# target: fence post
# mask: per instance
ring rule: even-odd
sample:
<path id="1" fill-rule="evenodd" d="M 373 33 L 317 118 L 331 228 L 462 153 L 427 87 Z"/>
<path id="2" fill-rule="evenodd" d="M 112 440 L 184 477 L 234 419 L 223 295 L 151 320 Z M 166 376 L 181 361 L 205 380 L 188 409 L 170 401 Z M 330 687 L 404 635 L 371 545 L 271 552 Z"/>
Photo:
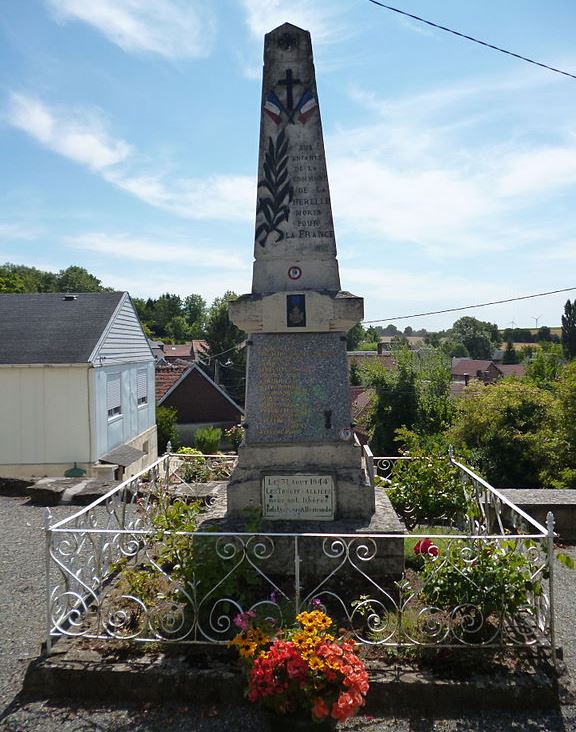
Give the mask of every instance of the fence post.
<path id="1" fill-rule="evenodd" d="M 168 441 L 166 447 L 165 456 L 164 454 L 165 460 L 165 489 L 168 489 L 170 481 L 170 455 L 172 451 L 172 445 L 170 441 Z M 158 486 L 158 490 L 160 490 L 160 486 Z"/>
<path id="2" fill-rule="evenodd" d="M 554 529 L 555 521 L 553 513 L 549 511 L 546 517 L 547 538 L 548 546 L 549 591 L 550 613 L 550 639 L 552 647 L 553 661 L 555 665 L 557 660 L 556 651 L 555 616 L 554 587 L 554 564 L 555 560 L 554 549 Z"/>
<path id="3" fill-rule="evenodd" d="M 370 479 L 371 484 L 375 483 L 374 482 L 375 475 L 374 456 L 369 446 L 363 444 L 362 449 L 364 457 L 365 467 L 366 470 Z"/>
<path id="4" fill-rule="evenodd" d="M 45 568 L 46 590 L 46 625 L 47 629 L 46 644 L 46 655 L 50 655 L 52 647 L 51 636 L 51 602 L 50 579 L 50 549 L 52 538 L 52 533 L 50 527 L 52 516 L 50 509 L 46 508 L 44 515 L 45 543 Z"/>
<path id="5" fill-rule="evenodd" d="M 298 535 L 294 535 L 294 555 L 295 597 L 295 615 L 299 615 L 300 610 L 300 561 L 298 539 Z"/>

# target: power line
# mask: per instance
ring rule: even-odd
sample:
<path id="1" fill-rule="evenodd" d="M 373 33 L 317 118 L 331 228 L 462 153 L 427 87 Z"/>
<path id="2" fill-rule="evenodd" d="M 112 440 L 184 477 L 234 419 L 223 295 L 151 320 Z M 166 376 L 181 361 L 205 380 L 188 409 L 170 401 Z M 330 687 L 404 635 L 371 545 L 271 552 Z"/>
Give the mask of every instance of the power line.
<path id="1" fill-rule="evenodd" d="M 385 4 L 376 0 L 369 0 L 369 2 L 386 9 L 411 18 L 420 22 L 481 45 L 527 62 L 554 72 L 576 79 L 576 75 L 534 60 L 486 42 L 471 36 L 459 32 L 447 27 L 438 24 L 418 16 L 399 9 Z"/>
<path id="2" fill-rule="evenodd" d="M 366 324 L 385 322 L 427 316 L 459 311 L 512 302 L 556 294 L 576 290 L 576 287 L 570 287 L 542 293 L 538 293 L 525 296 L 518 297 L 483 303 L 440 310 L 392 317 L 375 320 L 363 321 Z"/>

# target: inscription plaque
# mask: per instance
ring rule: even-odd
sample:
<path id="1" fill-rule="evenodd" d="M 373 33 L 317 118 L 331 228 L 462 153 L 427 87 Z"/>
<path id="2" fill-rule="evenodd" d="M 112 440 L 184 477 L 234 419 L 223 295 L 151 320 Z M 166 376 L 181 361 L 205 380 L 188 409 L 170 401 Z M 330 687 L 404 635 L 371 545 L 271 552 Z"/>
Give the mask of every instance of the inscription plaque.
<path id="1" fill-rule="evenodd" d="M 265 442 L 288 442 L 295 443 L 339 441 L 339 430 L 350 427 L 351 415 L 345 344 L 337 333 L 299 333 L 273 334 L 255 333 L 252 338 L 249 354 L 249 367 L 247 378 L 246 420 L 249 426 L 246 432 L 246 442 L 251 444 Z M 332 410 L 330 426 L 326 423 L 325 410 Z"/>
<path id="2" fill-rule="evenodd" d="M 334 520 L 334 483 L 332 475 L 318 475 L 298 474 L 296 475 L 272 475 L 264 476 L 262 483 L 262 496 L 263 518 L 274 520 Z"/>

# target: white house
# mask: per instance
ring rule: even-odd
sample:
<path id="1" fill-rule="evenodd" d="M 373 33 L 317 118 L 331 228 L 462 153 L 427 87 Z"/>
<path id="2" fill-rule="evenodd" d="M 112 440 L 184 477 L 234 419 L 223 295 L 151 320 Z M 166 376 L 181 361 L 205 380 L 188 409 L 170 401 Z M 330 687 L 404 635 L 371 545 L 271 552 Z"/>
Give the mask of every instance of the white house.
<path id="1" fill-rule="evenodd" d="M 27 294 L 0 294 L 0 476 L 58 476 L 76 465 L 95 475 L 103 464 L 116 466 L 116 477 L 133 475 L 157 458 L 155 411 L 154 359 L 128 293 L 105 292 L 76 294 L 41 293 Z"/>

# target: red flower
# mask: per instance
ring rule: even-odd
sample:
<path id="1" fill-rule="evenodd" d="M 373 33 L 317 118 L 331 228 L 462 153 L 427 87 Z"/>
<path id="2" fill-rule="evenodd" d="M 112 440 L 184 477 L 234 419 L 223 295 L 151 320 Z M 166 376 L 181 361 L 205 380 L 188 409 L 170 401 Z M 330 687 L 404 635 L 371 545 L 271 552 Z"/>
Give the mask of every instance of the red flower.
<path id="1" fill-rule="evenodd" d="M 312 709 L 312 714 L 316 719 L 321 720 L 328 716 L 330 711 L 328 706 L 323 698 L 317 697 L 314 702 Z"/>
<path id="2" fill-rule="evenodd" d="M 438 556 L 438 547 L 432 543 L 432 541 L 428 538 L 420 540 L 415 544 L 414 549 L 414 554 L 426 554 L 430 556 Z"/>

